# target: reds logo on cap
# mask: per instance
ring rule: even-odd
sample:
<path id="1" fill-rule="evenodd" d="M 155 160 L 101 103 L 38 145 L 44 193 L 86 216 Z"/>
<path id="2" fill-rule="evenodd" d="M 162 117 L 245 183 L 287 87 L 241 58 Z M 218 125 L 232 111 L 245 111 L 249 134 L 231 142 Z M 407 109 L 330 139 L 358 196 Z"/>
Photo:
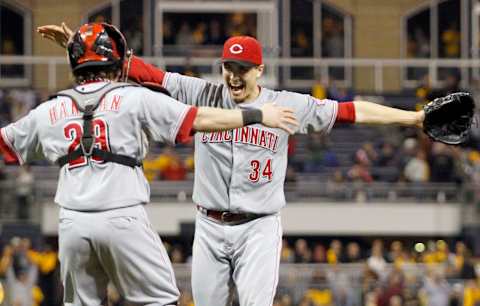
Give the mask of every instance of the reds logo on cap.
<path id="1" fill-rule="evenodd" d="M 255 38 L 248 36 L 235 36 L 228 39 L 225 43 L 223 49 L 222 58 L 222 62 L 230 62 L 228 61 L 237 62 L 242 64 L 255 65 L 262 65 L 262 49 L 261 45 Z"/>
<path id="2" fill-rule="evenodd" d="M 243 47 L 239 44 L 235 44 L 233 45 L 229 48 L 229 51 L 234 54 L 238 54 L 243 52 Z"/>

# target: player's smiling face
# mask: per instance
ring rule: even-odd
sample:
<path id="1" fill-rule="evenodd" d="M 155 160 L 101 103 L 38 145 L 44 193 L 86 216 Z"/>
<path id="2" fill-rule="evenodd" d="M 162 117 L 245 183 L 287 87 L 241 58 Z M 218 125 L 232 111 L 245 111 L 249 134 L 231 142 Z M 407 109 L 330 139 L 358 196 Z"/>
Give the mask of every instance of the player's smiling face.
<path id="1" fill-rule="evenodd" d="M 262 74 L 264 67 L 263 65 L 250 67 L 233 62 L 225 62 L 222 66 L 222 71 L 223 77 L 232 98 L 237 103 L 246 102 L 251 101 L 258 97 L 260 91 L 257 84 L 257 80 Z"/>

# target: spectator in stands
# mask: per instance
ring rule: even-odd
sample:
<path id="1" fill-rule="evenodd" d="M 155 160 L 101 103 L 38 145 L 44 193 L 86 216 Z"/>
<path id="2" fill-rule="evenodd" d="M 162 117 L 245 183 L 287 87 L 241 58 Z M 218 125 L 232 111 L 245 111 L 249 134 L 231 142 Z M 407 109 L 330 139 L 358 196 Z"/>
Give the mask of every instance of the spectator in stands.
<path id="1" fill-rule="evenodd" d="M 447 29 L 444 30 L 441 34 L 441 41 L 442 45 L 441 49 L 442 51 L 442 55 L 447 58 L 460 58 L 460 33 L 458 30 L 457 21 L 452 21 L 449 25 Z"/>
<path id="2" fill-rule="evenodd" d="M 58 266 L 57 254 L 50 245 L 45 245 L 42 251 L 31 250 L 28 252 L 28 256 L 31 262 L 37 266 L 39 270 L 39 276 L 38 285 L 40 289 L 44 296 L 44 300 L 42 305 L 54 305 L 56 301 L 56 296 L 58 296 L 58 289 L 56 285 L 56 273 Z"/>
<path id="3" fill-rule="evenodd" d="M 328 197 L 337 200 L 344 200 L 350 198 L 351 195 L 344 176 L 340 169 L 336 169 L 333 174 L 327 180 L 326 185 L 326 189 Z"/>
<path id="4" fill-rule="evenodd" d="M 150 150 L 146 157 L 143 161 L 143 170 L 148 181 L 151 182 L 160 178 L 162 168 L 164 167 L 163 162 L 163 160 L 161 156 L 157 156 L 152 152 Z"/>
<path id="5" fill-rule="evenodd" d="M 327 17 L 323 19 L 322 30 L 322 51 L 324 57 L 328 57 L 339 58 L 344 57 L 344 40 L 343 33 L 342 24 L 331 17 Z"/>
<path id="6" fill-rule="evenodd" d="M 377 274 L 367 266 L 366 264 L 362 273 L 361 284 L 361 288 L 362 298 L 364 302 L 363 305 L 372 305 L 372 306 L 377 304 L 377 297 L 379 293 L 378 289 L 380 281 L 378 274 Z"/>
<path id="7" fill-rule="evenodd" d="M 465 258 L 468 257 L 467 253 L 469 252 L 466 247 L 465 243 L 461 241 L 457 241 L 455 245 L 455 253 L 451 255 L 449 259 L 450 263 L 453 267 L 454 272 L 452 276 L 455 277 L 459 277 L 463 269 L 465 262 Z"/>
<path id="8" fill-rule="evenodd" d="M 316 98 L 321 100 L 327 98 L 327 87 L 322 80 L 320 75 L 317 75 L 314 83 L 311 90 L 311 95 Z"/>
<path id="9" fill-rule="evenodd" d="M 387 256 L 387 258 L 388 262 L 393 263 L 394 263 L 397 261 L 402 259 L 403 247 L 403 246 L 402 242 L 396 240 L 392 242 L 390 246 L 390 251 Z"/>
<path id="10" fill-rule="evenodd" d="M 373 241 L 372 245 L 371 254 L 369 258 L 367 260 L 367 264 L 370 270 L 371 269 L 377 275 L 378 275 L 381 280 L 386 278 L 387 268 L 387 263 L 384 257 L 383 252 L 383 243 L 381 240 L 377 239 Z"/>
<path id="11" fill-rule="evenodd" d="M 375 166 L 384 167 L 399 167 L 399 162 L 394 145 L 388 142 L 384 142 L 381 147 L 376 160 L 374 163 Z"/>
<path id="12" fill-rule="evenodd" d="M 343 246 L 341 241 L 336 239 L 331 241 L 329 249 L 327 251 L 327 262 L 332 265 L 343 262 L 344 261 L 343 254 Z"/>
<path id="13" fill-rule="evenodd" d="M 357 158 L 354 165 L 348 170 L 347 175 L 348 179 L 353 182 L 358 182 L 369 183 L 373 181 L 373 178 L 370 172 L 370 169 L 368 160 L 364 152 L 360 152 L 360 154 L 356 154 Z"/>
<path id="14" fill-rule="evenodd" d="M 356 242 L 349 242 L 346 247 L 346 251 L 345 262 L 350 263 L 359 263 L 363 261 L 359 244 Z"/>
<path id="15" fill-rule="evenodd" d="M 402 297 L 398 295 L 395 295 L 391 297 L 389 301 L 388 306 L 403 306 L 403 302 Z"/>
<path id="16" fill-rule="evenodd" d="M 334 266 L 327 274 L 328 286 L 333 294 L 334 306 L 361 306 L 360 301 L 357 297 L 357 295 L 352 285 L 352 282 L 347 271 L 339 269 L 338 266 Z"/>
<path id="17" fill-rule="evenodd" d="M 414 158 L 410 159 L 403 170 L 405 178 L 410 182 L 428 182 L 430 175 L 430 169 L 428 164 L 426 160 L 426 155 L 424 151 L 418 150 Z"/>
<path id="18" fill-rule="evenodd" d="M 415 27 L 412 33 L 409 33 L 410 37 L 408 43 L 407 56 L 417 58 L 430 58 L 430 39 L 426 36 L 424 31 L 419 27 Z"/>
<path id="19" fill-rule="evenodd" d="M 198 45 L 202 45 L 206 43 L 207 41 L 207 26 L 205 22 L 200 22 L 196 24 L 192 34 L 194 44 Z"/>
<path id="20" fill-rule="evenodd" d="M 308 139 L 306 145 L 306 149 L 308 154 L 304 161 L 304 172 L 318 172 L 322 171 L 323 167 L 335 167 L 340 166 L 335 153 L 330 147 L 324 135 L 317 133 L 311 133 L 307 135 Z"/>
<path id="21" fill-rule="evenodd" d="M 312 55 L 312 45 L 307 35 L 303 29 L 301 28 L 297 28 L 295 29 L 294 30 L 294 34 L 292 38 L 291 56 L 295 57 L 302 57 Z"/>
<path id="22" fill-rule="evenodd" d="M 207 44 L 212 45 L 223 45 L 226 39 L 225 35 L 223 33 L 221 25 L 218 19 L 211 19 L 209 23 L 208 33 L 207 40 Z"/>
<path id="23" fill-rule="evenodd" d="M 187 172 L 183 161 L 181 158 L 172 147 L 167 146 L 163 150 L 162 154 L 160 154 L 159 159 L 160 172 L 162 180 L 167 180 L 172 181 L 185 180 Z"/>
<path id="24" fill-rule="evenodd" d="M 449 285 L 443 276 L 435 269 L 431 269 L 427 273 L 427 275 L 424 280 L 423 289 L 422 287 L 421 294 L 425 295 L 426 302 L 426 306 L 449 306 L 450 297 L 449 299 L 451 289 Z"/>
<path id="25" fill-rule="evenodd" d="M 315 263 L 325 263 L 326 261 L 326 252 L 325 248 L 322 244 L 318 243 L 316 243 L 313 248 L 312 262 Z"/>
<path id="26" fill-rule="evenodd" d="M 389 275 L 387 285 L 382 291 L 382 292 L 378 297 L 378 306 L 384 306 L 396 305 L 394 306 L 402 305 L 403 294 L 404 288 L 404 276 L 401 270 L 393 270 Z M 393 300 L 393 305 L 392 304 L 392 298 L 394 297 L 399 297 Z M 398 302 L 398 298 L 401 299 Z"/>
<path id="27" fill-rule="evenodd" d="M 185 259 L 184 257 L 184 253 L 182 247 L 179 245 L 175 245 L 171 250 L 170 254 L 169 256 L 173 264 L 174 263 L 184 263 Z"/>
<path id="28" fill-rule="evenodd" d="M 370 167 L 371 163 L 369 157 L 367 153 L 364 149 L 360 149 L 356 151 L 354 156 L 355 164 L 351 167 L 347 173 L 349 180 L 353 182 L 368 183 L 372 182 L 373 178 L 370 172 Z"/>
<path id="29" fill-rule="evenodd" d="M 291 263 L 295 261 L 295 253 L 294 251 L 290 246 L 287 239 L 283 239 L 282 242 L 281 258 L 280 261 L 286 263 Z"/>
<path id="30" fill-rule="evenodd" d="M 369 165 L 376 164 L 378 160 L 378 154 L 374 146 L 371 142 L 366 142 L 362 144 L 362 148 L 359 150 L 363 150 L 366 155 L 368 162 Z"/>
<path id="31" fill-rule="evenodd" d="M 339 102 L 350 102 L 354 100 L 354 95 L 353 91 L 349 88 L 345 86 L 343 86 L 340 82 L 332 81 L 329 86 L 327 90 L 327 98 L 330 99 L 335 100 Z"/>
<path id="32" fill-rule="evenodd" d="M 474 306 L 479 305 L 480 301 L 480 286 L 478 280 L 472 279 L 467 280 L 465 283 L 463 295 L 463 306 Z"/>
<path id="33" fill-rule="evenodd" d="M 30 246 L 30 240 L 26 238 L 21 239 L 21 238 L 16 237 L 11 240 L 9 245 L 5 246 L 2 257 L 0 261 L 0 271 L 6 275 L 6 282 L 9 301 L 11 306 L 30 306 L 37 305 L 43 299 L 43 295 L 36 285 L 38 274 L 38 267 L 32 263 L 27 253 L 29 252 Z"/>
<path id="34" fill-rule="evenodd" d="M 436 142 L 433 143 L 431 155 L 429 159 L 430 171 L 430 180 L 433 182 L 451 182 L 455 180 L 455 173 L 454 160 L 449 149 L 447 145 L 440 143 Z"/>
<path id="35" fill-rule="evenodd" d="M 136 55 L 143 55 L 143 18 L 139 17 L 140 16 L 129 17 L 128 23 L 127 21 L 128 26 L 123 32 L 128 43 L 128 47 L 132 49 Z"/>
<path id="36" fill-rule="evenodd" d="M 429 74 L 426 74 L 421 77 L 419 86 L 416 89 L 415 93 L 417 101 L 415 108 L 417 111 L 423 109 L 424 105 L 428 103 L 429 101 L 429 97 L 431 97 L 431 93 L 432 89 L 430 85 L 430 83 Z"/>
<path id="37" fill-rule="evenodd" d="M 163 42 L 164 45 L 171 45 L 175 44 L 176 37 L 175 37 L 173 28 L 172 21 L 168 18 L 165 17 L 163 20 L 162 32 Z"/>
<path id="38" fill-rule="evenodd" d="M 36 106 L 36 101 L 37 99 L 36 94 L 33 90 L 25 89 L 20 90 L 16 89 L 12 90 L 8 94 L 11 100 L 12 105 L 11 112 L 11 116 L 14 121 L 25 115 L 34 107 Z"/>
<path id="39" fill-rule="evenodd" d="M 175 44 L 181 47 L 182 46 L 191 46 L 195 43 L 194 42 L 193 36 L 189 25 L 188 22 L 185 21 L 181 23 L 181 24 L 175 38 Z"/>
<path id="40" fill-rule="evenodd" d="M 227 26 L 227 36 L 231 37 L 234 36 L 245 35 L 252 36 L 256 36 L 256 33 L 249 33 L 249 29 L 248 29 L 246 20 L 247 18 L 245 14 L 246 13 L 237 12 L 236 13 L 230 14 Z"/>
<path id="41" fill-rule="evenodd" d="M 305 239 L 297 239 L 295 243 L 295 258 L 294 262 L 297 263 L 310 263 L 312 258 L 312 254 Z"/>
<path id="42" fill-rule="evenodd" d="M 448 245 L 444 240 L 437 240 L 436 245 L 436 261 L 439 263 L 447 263 L 450 253 Z"/>

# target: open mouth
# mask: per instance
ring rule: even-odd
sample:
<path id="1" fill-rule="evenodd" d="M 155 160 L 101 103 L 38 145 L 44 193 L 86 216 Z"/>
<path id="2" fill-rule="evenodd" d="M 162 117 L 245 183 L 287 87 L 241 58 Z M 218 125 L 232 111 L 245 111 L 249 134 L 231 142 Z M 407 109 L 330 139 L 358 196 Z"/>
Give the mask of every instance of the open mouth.
<path id="1" fill-rule="evenodd" d="M 232 85 L 234 84 L 229 84 L 230 89 L 233 94 L 236 95 L 241 94 L 245 87 L 245 85 L 244 84 Z"/>

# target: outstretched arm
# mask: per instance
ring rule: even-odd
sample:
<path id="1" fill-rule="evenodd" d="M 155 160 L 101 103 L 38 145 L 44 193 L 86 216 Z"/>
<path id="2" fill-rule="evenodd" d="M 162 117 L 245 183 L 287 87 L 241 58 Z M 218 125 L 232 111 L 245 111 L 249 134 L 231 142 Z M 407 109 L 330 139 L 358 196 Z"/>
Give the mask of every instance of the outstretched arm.
<path id="1" fill-rule="evenodd" d="M 395 124 L 421 127 L 425 116 L 424 111 L 407 111 L 385 106 L 370 102 L 364 101 L 354 101 L 355 115 L 355 123 L 366 124 Z"/>
<path id="2" fill-rule="evenodd" d="M 230 110 L 208 107 L 199 107 L 193 124 L 193 129 L 196 131 L 211 131 L 228 130 L 245 126 L 251 124 L 260 123 L 266 126 L 274 128 L 279 128 L 285 130 L 288 134 L 293 134 L 298 124 L 292 109 L 285 107 L 279 107 L 274 105 L 272 102 L 261 107 L 261 109 L 235 110 Z"/>

